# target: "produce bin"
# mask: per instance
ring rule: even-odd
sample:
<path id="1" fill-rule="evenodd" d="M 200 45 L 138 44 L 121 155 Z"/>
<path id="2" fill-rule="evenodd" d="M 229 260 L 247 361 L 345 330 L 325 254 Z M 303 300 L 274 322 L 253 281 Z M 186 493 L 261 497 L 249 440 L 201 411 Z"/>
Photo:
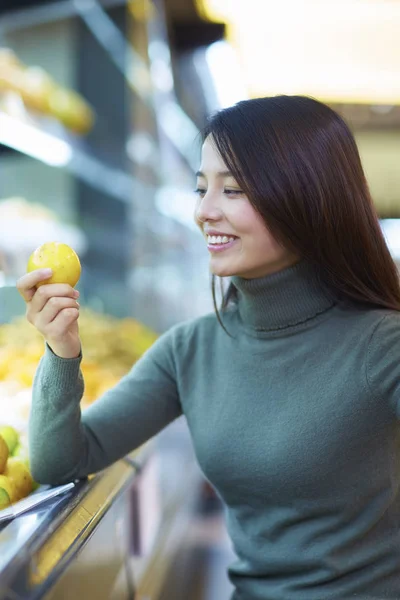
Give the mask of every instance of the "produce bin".
<path id="1" fill-rule="evenodd" d="M 0 600 L 32 600 L 42 598 L 46 600 L 132 600 L 157 599 L 168 585 L 168 573 L 177 552 L 184 542 L 202 480 L 191 449 L 185 425 L 178 421 L 155 440 L 96 475 L 86 480 L 76 482 L 73 488 L 62 494 L 0 526 Z"/>

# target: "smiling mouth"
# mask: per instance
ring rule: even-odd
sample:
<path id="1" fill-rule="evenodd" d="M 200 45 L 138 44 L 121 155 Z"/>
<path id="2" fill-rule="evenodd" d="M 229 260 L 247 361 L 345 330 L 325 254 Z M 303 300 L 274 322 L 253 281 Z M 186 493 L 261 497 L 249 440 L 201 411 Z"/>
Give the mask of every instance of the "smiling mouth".
<path id="1" fill-rule="evenodd" d="M 226 244 L 228 244 L 234 241 L 239 238 L 232 236 L 226 236 L 228 235 L 220 236 L 208 235 L 207 238 L 208 245 L 216 245 L 220 246 Z"/>
<path id="2" fill-rule="evenodd" d="M 239 238 L 230 236 L 231 237 L 225 236 L 218 236 L 216 242 L 212 241 L 211 244 L 209 240 L 207 247 L 209 251 L 213 253 L 217 253 L 225 251 L 231 248 L 237 242 Z M 215 237 L 213 236 L 209 236 L 208 240 L 209 239 Z M 228 241 L 223 241 L 226 239 Z"/>

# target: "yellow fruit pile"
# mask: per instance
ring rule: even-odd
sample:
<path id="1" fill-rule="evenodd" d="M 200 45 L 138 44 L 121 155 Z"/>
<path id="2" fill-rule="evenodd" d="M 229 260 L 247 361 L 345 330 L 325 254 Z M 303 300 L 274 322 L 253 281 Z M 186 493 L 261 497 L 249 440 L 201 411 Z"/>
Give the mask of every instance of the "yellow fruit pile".
<path id="1" fill-rule="evenodd" d="M 29 470 L 29 465 L 28 452 L 20 443 L 19 436 L 15 429 L 9 426 L 5 426 L 0 429 L 0 510 L 3 509 L 29 495 L 37 486 L 33 480 Z"/>
<path id="2" fill-rule="evenodd" d="M 19 96 L 27 108 L 39 113 L 53 117 L 59 121 L 66 127 L 78 134 L 86 134 L 93 126 L 95 115 L 92 107 L 87 103 L 83 97 L 72 90 L 62 86 L 56 81 L 42 68 L 35 66 L 28 66 L 19 60 L 13 51 L 4 47 L 0 51 L 0 95 L 11 93 Z"/>
<path id="3" fill-rule="evenodd" d="M 83 404 L 91 403 L 120 380 L 140 357 L 157 339 L 157 335 L 139 322 L 131 318 L 119 319 L 94 312 L 88 309 L 81 309 L 79 323 L 83 352 L 82 370 L 85 381 L 85 393 Z M 8 324 L 0 326 L 0 381 L 15 382 L 26 388 L 31 387 L 36 369 L 43 352 L 43 337 L 23 318 L 18 318 Z"/>

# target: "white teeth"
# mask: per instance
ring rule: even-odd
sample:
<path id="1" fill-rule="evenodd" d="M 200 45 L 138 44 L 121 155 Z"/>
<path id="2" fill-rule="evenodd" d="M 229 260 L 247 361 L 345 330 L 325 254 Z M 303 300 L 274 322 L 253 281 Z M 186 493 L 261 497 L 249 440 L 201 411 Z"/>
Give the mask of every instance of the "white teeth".
<path id="1" fill-rule="evenodd" d="M 208 244 L 215 244 L 220 245 L 225 244 L 231 242 L 235 240 L 236 239 L 232 237 L 222 236 L 212 236 L 208 235 L 207 238 Z"/>

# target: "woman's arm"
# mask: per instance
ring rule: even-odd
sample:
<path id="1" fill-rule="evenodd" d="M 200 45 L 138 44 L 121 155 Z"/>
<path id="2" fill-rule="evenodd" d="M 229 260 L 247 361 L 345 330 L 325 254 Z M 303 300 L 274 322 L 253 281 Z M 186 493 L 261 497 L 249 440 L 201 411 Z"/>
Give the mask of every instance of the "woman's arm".
<path id="1" fill-rule="evenodd" d="M 141 445 L 182 414 L 176 382 L 171 340 L 172 330 L 161 337 L 134 366 L 128 375 L 81 414 L 80 407 L 84 384 L 80 368 L 81 357 L 70 359 L 58 358 L 48 346 L 38 368 L 33 387 L 33 397 L 29 425 L 29 439 L 31 470 L 35 481 L 56 485 L 99 471 Z"/>

